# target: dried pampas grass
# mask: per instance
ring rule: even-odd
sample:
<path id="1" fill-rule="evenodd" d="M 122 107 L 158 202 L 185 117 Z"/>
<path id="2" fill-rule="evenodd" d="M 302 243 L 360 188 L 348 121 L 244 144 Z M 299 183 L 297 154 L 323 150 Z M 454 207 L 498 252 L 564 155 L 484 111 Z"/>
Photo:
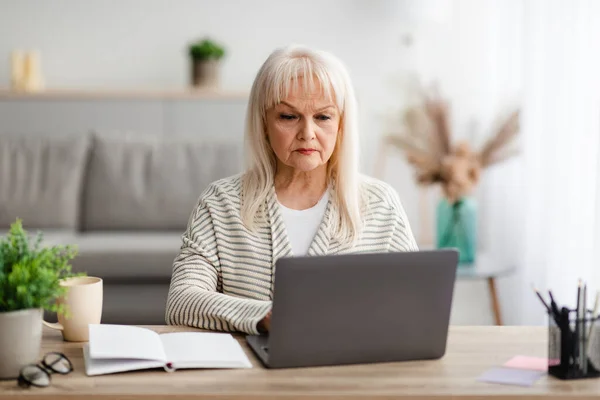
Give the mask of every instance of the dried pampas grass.
<path id="1" fill-rule="evenodd" d="M 519 131 L 519 122 L 520 112 L 517 110 L 511 113 L 499 126 L 495 133 L 483 145 L 479 151 L 473 150 L 469 144 L 463 141 L 453 144 L 450 120 L 450 108 L 448 102 L 436 94 L 430 95 L 424 94 L 422 103 L 405 111 L 403 117 L 405 129 L 402 135 L 390 135 L 385 138 L 386 143 L 404 151 L 408 162 L 416 169 L 416 180 L 421 185 L 440 184 L 447 200 L 452 203 L 469 194 L 479 181 L 483 169 L 505 161 L 517 155 L 519 151 L 512 145 Z"/>

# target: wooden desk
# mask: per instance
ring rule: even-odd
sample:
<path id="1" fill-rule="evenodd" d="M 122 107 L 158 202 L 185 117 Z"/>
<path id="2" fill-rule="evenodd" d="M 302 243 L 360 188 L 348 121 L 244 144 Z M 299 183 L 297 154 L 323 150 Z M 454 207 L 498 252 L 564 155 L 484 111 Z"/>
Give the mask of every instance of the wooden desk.
<path id="1" fill-rule="evenodd" d="M 501 364 L 513 356 L 518 354 L 538 356 L 546 356 L 546 329 L 542 327 L 452 327 L 450 332 L 447 353 L 442 360 L 281 370 L 265 370 L 242 340 L 243 346 L 256 368 L 235 370 L 179 370 L 174 373 L 158 370 L 89 377 L 84 372 L 81 344 L 63 342 L 58 332 L 45 329 L 42 353 L 62 350 L 73 362 L 75 371 L 67 376 L 54 375 L 51 388 L 18 389 L 15 381 L 0 381 L 0 398 L 24 395 L 29 399 L 37 398 L 51 400 L 79 398 L 90 400 L 102 398 L 139 399 L 173 398 L 178 399 L 321 399 L 366 398 L 389 399 L 401 398 L 482 397 L 490 399 L 511 398 L 530 398 L 551 395 L 553 399 L 572 398 L 600 398 L 600 378 L 566 382 L 545 375 L 531 389 L 477 382 L 476 378 L 487 369 Z M 150 327 L 160 332 L 168 332 L 194 329 L 169 327 Z"/>

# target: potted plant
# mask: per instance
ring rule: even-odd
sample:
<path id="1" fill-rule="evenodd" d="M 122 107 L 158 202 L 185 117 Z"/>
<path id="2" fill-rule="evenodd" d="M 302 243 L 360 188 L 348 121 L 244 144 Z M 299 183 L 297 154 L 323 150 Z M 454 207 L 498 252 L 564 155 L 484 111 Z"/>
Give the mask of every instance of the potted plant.
<path id="1" fill-rule="evenodd" d="M 64 314 L 68 313 L 63 304 L 56 304 L 55 300 L 66 293 L 67 288 L 58 285 L 61 279 L 82 274 L 72 274 L 69 262 L 76 256 L 76 249 L 71 246 L 41 246 L 43 236 L 41 232 L 37 234 L 35 240 L 31 240 L 24 228 L 21 219 L 16 219 L 5 238 L 0 238 L 0 379 L 17 378 L 22 367 L 36 361 L 40 353 L 43 310 Z"/>
<path id="2" fill-rule="evenodd" d="M 219 77 L 220 61 L 226 53 L 223 47 L 209 38 L 206 38 L 193 43 L 189 47 L 189 54 L 191 62 L 192 78 L 192 83 L 194 87 L 211 88 L 216 88 L 219 84 Z"/>

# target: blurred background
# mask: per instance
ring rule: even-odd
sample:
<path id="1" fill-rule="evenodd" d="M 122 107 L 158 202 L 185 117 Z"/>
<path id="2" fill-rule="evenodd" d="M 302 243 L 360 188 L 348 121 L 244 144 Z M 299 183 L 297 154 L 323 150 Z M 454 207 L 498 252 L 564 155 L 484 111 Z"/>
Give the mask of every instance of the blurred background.
<path id="1" fill-rule="evenodd" d="M 589 0 L 337 0 L 322 1 L 228 0 L 87 0 L 21 1 L 0 0 L 0 73 L 0 236 L 18 216 L 28 229 L 44 231 L 47 242 L 79 244 L 80 254 L 73 266 L 106 279 L 104 322 L 161 323 L 173 259 L 179 247 L 179 239 L 197 198 L 208 182 L 239 171 L 247 96 L 258 68 L 274 48 L 293 43 L 330 51 L 347 64 L 360 105 L 361 171 L 389 182 L 398 192 L 421 248 L 441 247 L 440 236 L 450 232 L 450 241 L 469 254 L 459 268 L 451 322 L 455 324 L 543 324 L 547 320 L 532 287 L 552 291 L 561 303 L 575 303 L 578 278 L 587 282 L 591 301 L 600 285 L 600 33 L 600 2 Z M 472 189 L 450 208 L 440 181 L 420 182 L 415 155 L 423 154 L 432 137 L 451 137 L 449 151 L 427 156 L 442 164 L 449 159 L 476 167 L 460 182 L 462 166 L 452 170 L 457 181 Z M 477 164 L 477 154 L 493 137 L 512 139 L 489 168 Z"/>

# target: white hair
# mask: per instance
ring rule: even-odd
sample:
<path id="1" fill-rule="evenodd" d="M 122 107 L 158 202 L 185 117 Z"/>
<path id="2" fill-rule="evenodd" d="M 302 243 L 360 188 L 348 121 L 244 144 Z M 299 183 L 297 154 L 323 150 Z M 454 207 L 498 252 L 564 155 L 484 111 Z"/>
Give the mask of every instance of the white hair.
<path id="1" fill-rule="evenodd" d="M 266 111 L 280 102 L 286 99 L 292 89 L 292 83 L 298 84 L 300 77 L 311 76 L 315 79 L 302 79 L 305 90 L 311 89 L 316 81 L 326 96 L 334 99 L 341 116 L 340 127 L 335 146 L 327 167 L 328 181 L 334 187 L 332 199 L 334 206 L 333 231 L 334 237 L 342 243 L 354 242 L 362 228 L 361 210 L 362 202 L 359 190 L 359 144 L 356 99 L 348 72 L 340 60 L 328 53 L 307 48 L 303 46 L 294 45 L 278 49 L 271 53 L 258 72 L 251 90 L 246 117 L 245 138 L 246 154 L 246 167 L 242 187 L 241 218 L 248 229 L 254 230 L 256 218 L 266 218 L 264 205 L 274 182 L 276 167 L 276 157 L 268 141 L 266 133 Z"/>

